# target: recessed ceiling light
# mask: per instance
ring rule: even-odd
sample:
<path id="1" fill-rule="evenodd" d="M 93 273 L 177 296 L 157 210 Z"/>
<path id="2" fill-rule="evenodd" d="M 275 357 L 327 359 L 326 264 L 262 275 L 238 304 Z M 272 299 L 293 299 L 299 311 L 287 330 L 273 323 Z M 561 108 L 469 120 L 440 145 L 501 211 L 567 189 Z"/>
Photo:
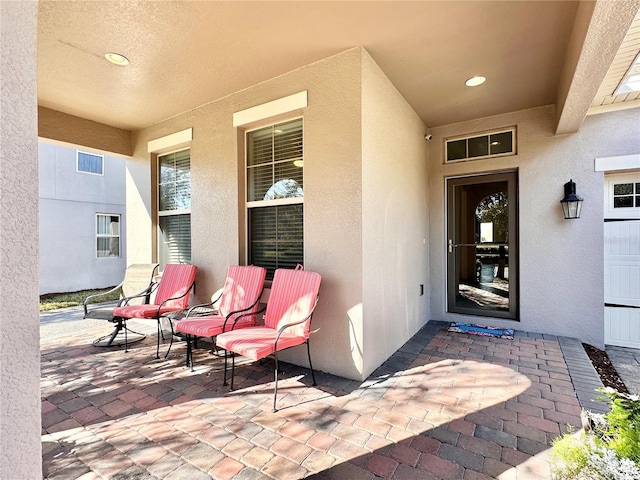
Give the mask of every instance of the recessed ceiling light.
<path id="1" fill-rule="evenodd" d="M 107 60 L 112 63 L 119 66 L 125 66 L 130 64 L 129 60 L 124 56 L 120 54 L 112 52 L 109 52 L 104 55 L 106 60 Z"/>
<path id="2" fill-rule="evenodd" d="M 466 86 L 473 87 L 481 85 L 486 82 L 486 78 L 482 76 L 476 76 L 469 78 L 465 83 Z"/>

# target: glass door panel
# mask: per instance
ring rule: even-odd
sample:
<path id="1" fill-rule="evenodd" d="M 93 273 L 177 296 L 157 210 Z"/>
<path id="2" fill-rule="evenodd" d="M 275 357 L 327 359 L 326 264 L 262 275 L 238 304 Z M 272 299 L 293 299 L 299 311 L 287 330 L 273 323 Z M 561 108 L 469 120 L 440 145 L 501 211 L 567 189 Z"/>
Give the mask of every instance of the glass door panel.
<path id="1" fill-rule="evenodd" d="M 513 319 L 517 318 L 517 207 L 516 172 L 451 179 L 447 180 L 447 216 L 448 220 L 447 269 L 447 299 L 449 312 Z"/>

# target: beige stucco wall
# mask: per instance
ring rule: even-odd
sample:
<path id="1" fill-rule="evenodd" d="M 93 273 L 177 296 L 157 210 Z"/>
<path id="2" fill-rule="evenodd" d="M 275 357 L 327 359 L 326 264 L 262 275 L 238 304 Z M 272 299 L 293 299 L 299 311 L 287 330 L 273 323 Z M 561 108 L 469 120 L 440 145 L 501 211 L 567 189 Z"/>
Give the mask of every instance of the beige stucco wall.
<path id="1" fill-rule="evenodd" d="M 362 101 L 362 205 L 363 311 L 364 323 L 362 348 L 365 356 L 364 371 L 367 375 L 389 357 L 429 320 L 428 202 L 427 143 L 424 137 L 427 128 L 368 54 L 364 52 L 363 58 Z"/>
<path id="2" fill-rule="evenodd" d="M 37 2 L 4 2 L 0 3 L 1 26 L 0 31 L 0 93 L 0 119 L 0 267 L 2 272 L 0 283 L 0 478 L 28 479 L 42 478 L 41 449 L 39 320 L 38 307 L 38 177 L 36 53 Z"/>
<path id="3" fill-rule="evenodd" d="M 305 144 L 305 268 L 322 273 L 321 298 L 312 325 L 320 330 L 312 337 L 311 348 L 315 367 L 351 378 L 363 378 L 363 363 L 361 347 L 362 318 L 348 315 L 352 308 L 362 303 L 361 144 L 361 49 L 353 49 L 224 98 L 138 132 L 134 136 L 134 154 L 129 166 L 127 190 L 128 206 L 128 262 L 147 261 L 151 251 L 150 238 L 151 232 L 150 175 L 147 142 L 188 128 L 193 128 L 191 147 L 192 191 L 192 262 L 198 266 L 196 301 L 204 301 L 223 284 L 228 265 L 241 262 L 245 254 L 239 240 L 245 236 L 238 233 L 244 221 L 244 207 L 237 191 L 243 192 L 243 148 L 232 122 L 233 113 L 302 91 L 308 90 L 308 106 L 303 109 Z M 297 349 L 285 353 L 284 358 L 306 366 L 306 351 Z"/>
<path id="4" fill-rule="evenodd" d="M 44 107 L 38 107 L 38 135 L 48 139 L 90 147 L 95 149 L 122 155 L 131 155 L 132 149 L 130 131 L 117 128 L 88 120 Z"/>
<path id="5" fill-rule="evenodd" d="M 638 129 L 640 122 L 640 108 L 587 117 L 579 133 L 554 137 L 554 107 L 543 107 L 434 129 L 429 153 L 430 163 L 430 201 L 431 319 L 451 321 L 468 321 L 509 327 L 528 331 L 577 337 L 586 342 L 602 348 L 604 339 L 603 242 L 603 173 L 594 171 L 594 158 L 640 153 Z M 520 322 L 515 322 L 446 313 L 445 177 L 517 168 L 519 173 L 520 296 Z M 443 165 L 443 138 L 517 125 L 518 152 L 516 156 Z M 563 186 L 570 178 L 576 182 L 578 194 L 585 198 L 581 219 L 568 221 L 563 219 L 559 201 L 563 196 Z"/>

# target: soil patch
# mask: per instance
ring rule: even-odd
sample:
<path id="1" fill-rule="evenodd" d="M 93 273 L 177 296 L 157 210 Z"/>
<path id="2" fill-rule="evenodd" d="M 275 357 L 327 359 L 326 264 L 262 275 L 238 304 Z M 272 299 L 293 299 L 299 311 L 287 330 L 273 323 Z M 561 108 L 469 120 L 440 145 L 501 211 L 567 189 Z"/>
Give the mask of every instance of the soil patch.
<path id="1" fill-rule="evenodd" d="M 606 352 L 588 344 L 583 344 L 583 347 L 600 377 L 602 382 L 605 387 L 611 387 L 619 392 L 626 393 L 630 393 L 615 369 Z"/>

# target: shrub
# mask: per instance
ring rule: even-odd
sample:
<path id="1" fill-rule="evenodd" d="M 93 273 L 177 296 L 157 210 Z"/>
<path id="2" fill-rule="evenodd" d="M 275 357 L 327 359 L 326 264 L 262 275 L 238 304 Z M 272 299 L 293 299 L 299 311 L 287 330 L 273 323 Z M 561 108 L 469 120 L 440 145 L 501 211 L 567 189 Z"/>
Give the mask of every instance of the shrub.
<path id="1" fill-rule="evenodd" d="M 630 395 L 619 392 L 611 388 L 598 389 L 611 401 L 611 410 L 607 414 L 599 415 L 587 411 L 583 412 L 592 426 L 591 432 L 582 431 L 575 433 L 571 431 L 553 441 L 554 479 L 563 480 L 640 480 L 640 398 L 636 395 Z"/>

